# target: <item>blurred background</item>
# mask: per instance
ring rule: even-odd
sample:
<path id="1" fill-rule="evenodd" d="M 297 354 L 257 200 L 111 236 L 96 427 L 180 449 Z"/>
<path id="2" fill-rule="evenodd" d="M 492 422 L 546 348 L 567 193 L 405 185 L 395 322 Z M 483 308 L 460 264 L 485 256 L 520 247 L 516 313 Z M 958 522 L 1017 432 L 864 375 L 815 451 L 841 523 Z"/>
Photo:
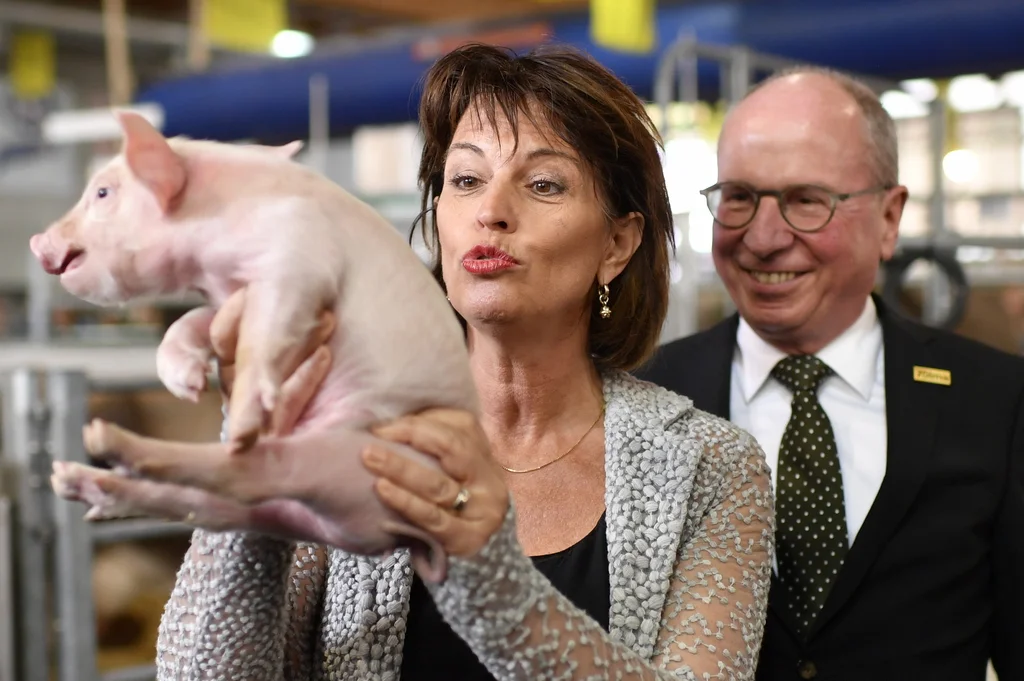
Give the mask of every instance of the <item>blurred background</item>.
<path id="1" fill-rule="evenodd" d="M 663 159 L 678 230 L 671 310 L 662 335 L 666 341 L 707 327 L 733 311 L 710 263 L 711 219 L 698 190 L 716 181 L 715 142 L 724 113 L 755 81 L 796 62 L 832 67 L 866 79 L 898 122 L 901 180 L 912 193 L 901 227 L 900 256 L 879 278 L 879 292 L 912 316 L 1014 353 L 1024 352 L 1024 7 L 1020 0 L 688 0 L 30 0 L 0 0 L 0 371 L 4 372 L 0 401 L 0 681 L 151 679 L 156 626 L 188 537 L 180 527 L 138 519 L 86 526 L 81 508 L 53 501 L 46 480 L 52 458 L 86 460 L 79 437 L 84 419 L 99 415 L 145 434 L 178 439 L 212 440 L 219 429 L 219 401 L 213 394 L 196 406 L 175 400 L 156 383 L 154 349 L 167 326 L 198 301 L 186 298 L 148 301 L 118 309 L 99 309 L 68 296 L 32 259 L 27 240 L 74 205 L 90 172 L 119 149 L 119 134 L 109 107 L 133 107 L 167 134 L 234 142 L 307 142 L 299 158 L 376 207 L 405 235 L 418 211 L 416 175 L 420 145 L 415 117 L 421 77 L 434 59 L 465 41 L 486 42 L 523 50 L 548 42 L 568 43 L 589 52 L 645 98 L 666 142 Z"/>

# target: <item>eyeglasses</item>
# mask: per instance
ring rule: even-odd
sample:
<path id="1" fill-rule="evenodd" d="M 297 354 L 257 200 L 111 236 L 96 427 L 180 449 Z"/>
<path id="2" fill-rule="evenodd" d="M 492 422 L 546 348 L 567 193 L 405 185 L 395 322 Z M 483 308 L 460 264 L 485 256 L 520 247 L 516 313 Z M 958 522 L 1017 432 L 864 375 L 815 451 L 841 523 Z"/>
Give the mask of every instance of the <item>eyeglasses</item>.
<path id="1" fill-rule="evenodd" d="M 839 203 L 855 197 L 892 189 L 893 185 L 888 184 L 848 193 L 837 193 L 815 185 L 795 185 L 779 190 L 757 190 L 748 184 L 737 182 L 726 182 L 716 184 L 699 192 L 705 197 L 709 210 L 716 221 L 724 227 L 737 230 L 749 224 L 757 213 L 761 199 L 768 195 L 777 200 L 782 216 L 791 227 L 802 232 L 812 232 L 822 229 L 832 218 Z"/>

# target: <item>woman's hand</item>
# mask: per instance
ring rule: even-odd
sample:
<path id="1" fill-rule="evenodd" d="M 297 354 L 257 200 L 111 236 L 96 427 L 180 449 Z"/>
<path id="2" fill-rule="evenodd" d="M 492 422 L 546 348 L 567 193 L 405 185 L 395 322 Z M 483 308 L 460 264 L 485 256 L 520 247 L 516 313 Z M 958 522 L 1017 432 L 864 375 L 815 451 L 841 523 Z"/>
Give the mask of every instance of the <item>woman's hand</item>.
<path id="1" fill-rule="evenodd" d="M 375 490 L 382 501 L 414 524 L 429 532 L 442 543 L 449 554 L 464 557 L 475 555 L 501 526 L 510 502 L 510 496 L 498 466 L 491 457 L 489 443 L 475 416 L 468 412 L 445 409 L 433 409 L 399 419 L 374 429 L 374 434 L 382 439 L 407 445 L 438 460 L 441 470 L 425 467 L 379 446 L 370 447 L 364 452 L 363 461 L 369 470 L 379 476 Z"/>
<path id="2" fill-rule="evenodd" d="M 284 375 L 288 376 L 281 388 L 280 402 L 270 425 L 270 434 L 283 435 L 289 434 L 329 371 L 331 360 L 329 348 L 325 345 L 334 330 L 336 320 L 331 310 L 325 310 L 320 314 L 318 326 L 309 336 L 303 351 L 297 358 L 299 364 L 285 367 Z M 243 287 L 230 296 L 220 308 L 211 323 L 210 330 L 211 343 L 216 360 L 218 380 L 223 401 L 226 407 L 230 399 L 235 376 L 235 358 L 246 291 Z"/>

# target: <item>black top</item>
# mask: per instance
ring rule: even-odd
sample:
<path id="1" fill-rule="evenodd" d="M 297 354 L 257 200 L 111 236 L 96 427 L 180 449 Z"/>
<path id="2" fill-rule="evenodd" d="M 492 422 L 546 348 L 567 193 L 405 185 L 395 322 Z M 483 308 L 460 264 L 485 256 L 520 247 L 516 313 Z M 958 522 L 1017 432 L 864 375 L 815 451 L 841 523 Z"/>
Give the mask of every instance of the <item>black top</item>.
<path id="1" fill-rule="evenodd" d="M 417 575 L 412 584 L 410 609 L 400 677 L 403 681 L 449 681 L 456 679 L 463 681 L 493 681 L 493 678 L 468 647 L 451 629 L 439 614 L 429 593 Z M 534 566 L 550 580 L 555 588 L 592 617 L 607 631 L 610 607 L 610 591 L 605 518 L 603 514 L 596 527 L 578 543 L 558 553 L 533 557 Z"/>

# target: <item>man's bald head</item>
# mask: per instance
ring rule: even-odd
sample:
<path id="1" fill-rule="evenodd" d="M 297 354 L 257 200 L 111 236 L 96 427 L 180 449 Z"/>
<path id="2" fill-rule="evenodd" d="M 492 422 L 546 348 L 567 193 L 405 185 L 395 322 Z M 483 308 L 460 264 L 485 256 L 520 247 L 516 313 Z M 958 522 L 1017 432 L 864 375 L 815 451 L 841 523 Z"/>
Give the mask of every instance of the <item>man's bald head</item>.
<path id="1" fill-rule="evenodd" d="M 845 76 L 815 69 L 802 69 L 778 75 L 754 90 L 730 112 L 719 139 L 717 191 L 708 194 L 711 211 L 747 211 L 748 221 L 739 227 L 729 227 L 716 219 L 712 249 L 716 269 L 742 317 L 762 338 L 788 354 L 814 354 L 834 340 L 859 317 L 877 280 L 879 263 L 892 257 L 908 191 L 897 183 L 897 154 L 893 123 L 871 91 Z M 811 213 L 828 217 L 818 229 L 802 229 L 789 220 Z"/>
<path id="2" fill-rule="evenodd" d="M 895 124 L 875 93 L 866 85 L 842 73 L 818 67 L 806 66 L 781 71 L 756 85 L 730 112 L 723 127 L 722 136 L 727 135 L 732 123 L 749 122 L 750 117 L 759 117 L 769 126 L 773 117 L 787 117 L 790 111 L 798 113 L 801 120 L 818 115 L 826 130 L 831 125 L 841 125 L 850 117 L 856 117 L 863 128 L 866 148 L 876 181 L 883 185 L 894 186 L 898 184 L 898 151 Z"/>

